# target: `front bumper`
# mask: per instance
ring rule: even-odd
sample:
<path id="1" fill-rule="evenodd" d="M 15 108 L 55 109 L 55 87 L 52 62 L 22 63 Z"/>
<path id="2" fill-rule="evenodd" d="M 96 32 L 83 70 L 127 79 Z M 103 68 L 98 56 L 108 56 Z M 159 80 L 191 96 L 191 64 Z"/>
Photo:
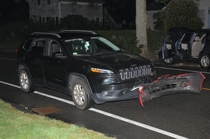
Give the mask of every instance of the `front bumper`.
<path id="1" fill-rule="evenodd" d="M 96 104 L 99 104 L 112 101 L 117 101 L 124 100 L 133 99 L 137 99 L 138 97 L 138 90 L 140 86 L 143 86 L 141 85 L 139 86 L 137 86 L 130 89 L 126 88 L 121 90 L 116 90 L 104 91 L 101 93 L 93 93 L 92 96 L 93 99 Z"/>
<path id="2" fill-rule="evenodd" d="M 143 102 L 149 101 L 155 98 L 165 95 L 176 93 L 190 93 L 199 94 L 202 87 L 203 81 L 205 80 L 205 76 L 201 73 L 200 72 L 196 73 L 189 73 L 172 76 L 169 75 L 169 74 L 159 77 L 158 79 L 151 83 L 147 85 L 145 85 L 139 88 L 138 97 L 139 97 L 139 101 L 142 106 L 144 106 Z"/>
<path id="3" fill-rule="evenodd" d="M 188 92 L 193 93 L 199 93 L 202 87 L 203 81 L 205 80 L 205 76 L 201 73 L 189 73 L 185 74 L 182 74 L 174 76 L 166 75 L 164 75 L 160 77 L 156 80 L 151 83 L 135 86 L 132 88 L 127 88 L 120 90 L 114 90 L 104 91 L 101 93 L 93 93 L 92 96 L 93 99 L 96 104 L 99 104 L 112 101 L 118 101 L 122 100 L 135 99 L 139 98 L 139 102 L 143 107 L 143 102 L 145 102 L 161 96 L 164 95 L 176 93 Z"/>

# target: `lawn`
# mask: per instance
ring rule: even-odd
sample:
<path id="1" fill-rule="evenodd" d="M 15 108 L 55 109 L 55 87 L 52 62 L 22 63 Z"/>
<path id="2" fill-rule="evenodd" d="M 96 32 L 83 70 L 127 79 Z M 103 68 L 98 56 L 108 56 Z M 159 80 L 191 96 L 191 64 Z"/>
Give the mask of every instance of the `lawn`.
<path id="1" fill-rule="evenodd" d="M 74 125 L 62 122 L 62 121 L 51 119 L 47 117 L 35 114 L 25 113 L 16 109 L 9 104 L 0 99 L 0 138 L 3 139 L 112 139 L 100 133 L 90 130 Z"/>

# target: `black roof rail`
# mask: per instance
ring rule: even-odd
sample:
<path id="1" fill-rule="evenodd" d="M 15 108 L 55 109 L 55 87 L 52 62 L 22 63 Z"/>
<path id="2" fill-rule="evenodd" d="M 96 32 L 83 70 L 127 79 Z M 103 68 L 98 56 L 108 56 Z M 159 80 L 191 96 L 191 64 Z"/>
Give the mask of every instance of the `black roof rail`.
<path id="1" fill-rule="evenodd" d="M 96 32 L 88 30 L 64 30 L 60 31 L 63 32 L 76 33 L 83 33 L 94 34 L 98 34 Z"/>
<path id="2" fill-rule="evenodd" d="M 30 35 L 43 35 L 41 34 L 48 35 L 53 35 L 59 38 L 61 38 L 61 36 L 59 34 L 55 33 L 41 32 L 34 32 Z"/>

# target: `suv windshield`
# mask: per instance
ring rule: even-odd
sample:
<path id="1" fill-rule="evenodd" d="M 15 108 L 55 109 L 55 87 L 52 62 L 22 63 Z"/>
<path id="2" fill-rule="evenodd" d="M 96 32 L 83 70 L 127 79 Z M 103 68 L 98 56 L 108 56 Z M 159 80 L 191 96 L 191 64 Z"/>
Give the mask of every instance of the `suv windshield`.
<path id="1" fill-rule="evenodd" d="M 108 40 L 102 37 L 92 37 L 88 38 L 80 38 L 68 39 L 64 40 L 64 43 L 68 50 L 72 55 L 87 54 L 95 54 L 105 52 L 113 52 L 120 51 L 120 48 L 118 47 Z"/>

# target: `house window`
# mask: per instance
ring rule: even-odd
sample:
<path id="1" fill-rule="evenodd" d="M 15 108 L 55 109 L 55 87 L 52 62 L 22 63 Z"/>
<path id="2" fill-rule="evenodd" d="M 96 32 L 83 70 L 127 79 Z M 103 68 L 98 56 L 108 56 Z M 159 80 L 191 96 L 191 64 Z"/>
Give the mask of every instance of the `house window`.
<path id="1" fill-rule="evenodd" d="M 95 21 L 98 26 L 99 24 L 99 17 L 95 17 Z"/>
<path id="2" fill-rule="evenodd" d="M 39 23 L 42 23 L 41 18 L 40 16 L 39 19 Z"/>
<path id="3" fill-rule="evenodd" d="M 202 21 L 204 24 L 205 11 L 204 10 L 200 10 L 199 12 L 198 10 L 198 16 Z"/>
<path id="4" fill-rule="evenodd" d="M 55 18 L 53 16 L 51 19 L 52 23 L 55 23 Z"/>
<path id="5" fill-rule="evenodd" d="M 49 23 L 51 19 L 52 18 L 48 17 L 47 18 L 46 22 Z"/>
<path id="6" fill-rule="evenodd" d="M 56 17 L 56 24 L 58 24 L 59 20 L 58 22 L 58 17 Z"/>
<path id="7" fill-rule="evenodd" d="M 40 1 L 42 0 L 37 0 L 37 5 L 40 5 Z"/>
<path id="8" fill-rule="evenodd" d="M 47 5 L 50 5 L 51 1 L 52 0 L 47 0 Z"/>
<path id="9" fill-rule="evenodd" d="M 46 18 L 44 16 L 42 21 L 43 21 L 44 24 L 46 22 Z"/>

